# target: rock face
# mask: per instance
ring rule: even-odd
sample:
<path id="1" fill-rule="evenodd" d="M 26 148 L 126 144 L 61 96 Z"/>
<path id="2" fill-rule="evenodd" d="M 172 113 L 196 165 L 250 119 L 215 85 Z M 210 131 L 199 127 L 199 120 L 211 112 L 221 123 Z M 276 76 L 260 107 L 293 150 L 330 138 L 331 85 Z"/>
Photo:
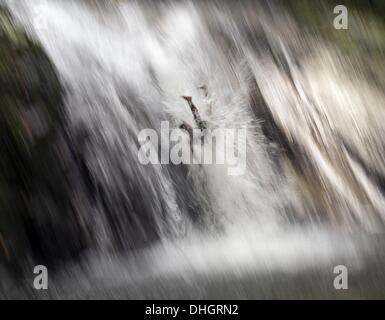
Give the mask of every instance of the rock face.
<path id="1" fill-rule="evenodd" d="M 25 262 L 34 263 L 43 263 L 56 262 L 62 258 L 71 257 L 83 247 L 83 241 L 80 233 L 78 219 L 71 201 L 70 187 L 65 174 L 71 158 L 62 153 L 65 149 L 63 124 L 64 120 L 62 87 L 54 68 L 41 46 L 30 38 L 20 27 L 16 26 L 8 11 L 0 6 L 0 182 L 0 262 L 10 265 L 26 265 Z"/>

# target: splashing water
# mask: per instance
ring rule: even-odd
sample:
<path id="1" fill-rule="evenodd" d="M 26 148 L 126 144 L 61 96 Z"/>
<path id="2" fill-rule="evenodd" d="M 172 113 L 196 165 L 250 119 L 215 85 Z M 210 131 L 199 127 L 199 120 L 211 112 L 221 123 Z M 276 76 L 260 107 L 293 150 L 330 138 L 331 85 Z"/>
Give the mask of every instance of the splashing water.
<path id="1" fill-rule="evenodd" d="M 87 273 L 105 279 L 111 271 L 116 283 L 149 277 L 173 275 L 236 273 L 264 272 L 270 270 L 292 272 L 341 260 L 361 262 L 359 258 L 362 248 L 349 238 L 348 232 L 381 231 L 384 214 L 384 197 L 377 181 L 369 172 L 374 172 L 379 176 L 384 172 L 383 151 L 384 96 L 363 77 L 350 73 L 349 65 L 334 48 L 303 33 L 290 18 L 272 4 L 261 2 L 219 6 L 212 3 L 173 2 L 152 4 L 123 1 L 103 3 L 99 2 L 36 0 L 32 1 L 6 1 L 18 19 L 42 43 L 59 72 L 66 89 L 67 130 L 72 143 L 79 149 L 90 181 L 79 194 L 79 213 L 92 229 L 94 240 Z M 136 134 L 142 129 L 151 128 L 160 132 L 160 122 L 167 119 L 176 129 L 183 120 L 193 126 L 193 117 L 181 95 L 192 96 L 203 118 L 216 128 L 247 128 L 246 173 L 240 176 L 227 176 L 226 165 L 140 165 L 137 156 L 139 147 Z M 209 89 L 207 98 L 199 88 L 203 83 Z M 63 276 L 61 283 L 68 282 L 68 276 Z M 82 282 L 79 286 L 87 287 L 89 283 Z"/>

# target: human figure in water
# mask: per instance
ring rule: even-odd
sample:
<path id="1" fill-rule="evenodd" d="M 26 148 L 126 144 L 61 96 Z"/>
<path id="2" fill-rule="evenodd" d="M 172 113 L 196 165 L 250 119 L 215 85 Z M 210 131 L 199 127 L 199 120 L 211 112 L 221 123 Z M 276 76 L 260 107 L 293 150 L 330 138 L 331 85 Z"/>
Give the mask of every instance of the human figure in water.
<path id="1" fill-rule="evenodd" d="M 190 96 L 182 96 L 183 99 L 186 100 L 189 106 L 194 118 L 194 120 L 197 126 L 201 131 L 202 132 L 207 129 L 207 122 L 203 120 L 202 119 L 199 113 L 198 109 L 192 101 L 192 97 Z M 194 139 L 192 126 L 187 123 L 184 120 L 183 122 L 179 127 L 179 128 L 187 131 L 189 135 L 190 139 L 190 144 L 191 150 L 193 153 L 193 139 Z M 205 85 L 200 87 L 199 88 L 203 90 L 205 97 L 209 96 L 208 95 L 207 87 Z M 202 138 L 203 140 L 203 135 Z"/>
<path id="2" fill-rule="evenodd" d="M 194 120 L 200 130 L 202 131 L 208 128 L 207 127 L 206 121 L 202 120 L 202 119 L 197 108 L 193 102 L 192 101 L 192 97 L 188 96 L 182 96 L 182 98 L 186 100 L 189 105 L 190 108 L 194 118 Z M 183 124 L 182 125 L 183 127 Z"/>

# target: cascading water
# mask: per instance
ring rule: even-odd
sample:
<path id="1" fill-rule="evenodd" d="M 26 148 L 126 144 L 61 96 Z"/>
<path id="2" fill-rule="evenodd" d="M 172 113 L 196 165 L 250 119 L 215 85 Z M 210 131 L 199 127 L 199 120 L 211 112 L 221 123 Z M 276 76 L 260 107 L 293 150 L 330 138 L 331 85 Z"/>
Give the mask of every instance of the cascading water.
<path id="1" fill-rule="evenodd" d="M 251 274 L 259 277 L 269 272 L 297 272 L 323 266 L 327 268 L 346 261 L 359 267 L 365 242 L 358 244 L 348 232 L 359 233 L 381 231 L 384 214 L 384 198 L 378 182 L 370 173 L 375 172 L 378 178 L 384 171 L 382 138 L 384 131 L 383 94 L 364 79 L 351 74 L 348 63 L 334 49 L 299 30 L 289 16 L 274 3 L 252 2 L 240 5 L 194 2 L 141 3 L 126 1 L 101 2 L 45 0 L 23 1 L 7 0 L 7 4 L 20 23 L 41 42 L 57 69 L 66 89 L 67 143 L 81 169 L 81 176 L 71 175 L 78 215 L 89 235 L 90 246 L 80 262 L 69 263 L 52 282 L 56 290 L 49 292 L 54 297 L 78 296 L 135 297 L 211 296 L 205 280 L 227 275 L 231 279 L 247 279 L 228 296 L 254 296 L 246 284 Z M 176 129 L 182 121 L 193 124 L 192 114 L 181 95 L 191 95 L 203 116 L 214 128 L 247 128 L 246 173 L 238 176 L 227 175 L 227 165 L 142 165 L 138 159 L 138 134 L 142 129 L 153 128 L 161 135 L 160 124 L 163 119 Z M 165 284 L 170 277 L 175 277 L 187 290 Z M 207 98 L 199 88 L 203 83 L 209 89 Z M 149 292 L 152 285 L 166 288 Z"/>

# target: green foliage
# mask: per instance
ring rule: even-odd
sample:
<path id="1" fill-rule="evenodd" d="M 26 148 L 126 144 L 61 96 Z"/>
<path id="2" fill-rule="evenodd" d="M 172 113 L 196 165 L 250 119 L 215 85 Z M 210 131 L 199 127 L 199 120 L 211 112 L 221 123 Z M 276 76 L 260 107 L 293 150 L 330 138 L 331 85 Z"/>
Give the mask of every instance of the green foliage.
<path id="1" fill-rule="evenodd" d="M 358 62 L 361 66 L 365 66 L 367 74 L 373 78 L 374 82 L 382 86 L 385 85 L 385 64 L 383 63 L 385 56 L 385 1 L 381 0 L 344 0 L 340 1 L 336 0 L 289 0 L 284 2 L 293 17 L 301 29 L 306 33 L 316 38 L 319 37 L 323 41 L 336 48 L 353 62 Z M 338 5 L 345 5 L 348 10 L 348 30 L 342 29 L 338 30 L 334 28 L 333 21 L 336 16 L 333 12 L 334 7 Z"/>

